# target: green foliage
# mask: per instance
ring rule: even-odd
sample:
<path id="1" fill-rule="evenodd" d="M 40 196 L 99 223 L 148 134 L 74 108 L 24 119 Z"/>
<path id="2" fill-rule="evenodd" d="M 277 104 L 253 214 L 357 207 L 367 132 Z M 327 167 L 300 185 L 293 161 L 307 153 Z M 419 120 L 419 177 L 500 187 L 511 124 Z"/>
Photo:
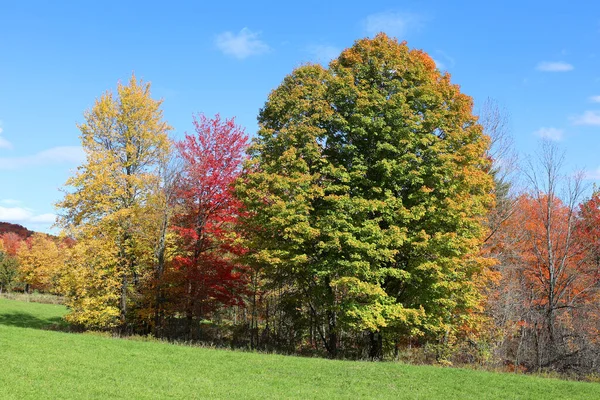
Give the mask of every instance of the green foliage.
<path id="1" fill-rule="evenodd" d="M 244 227 L 248 248 L 256 250 L 248 255 L 249 263 L 262 270 L 271 285 L 297 288 L 320 326 L 327 325 L 330 354 L 335 353 L 336 334 L 341 329 L 378 331 L 389 331 L 392 336 L 444 335 L 469 328 L 475 321 L 469 316 L 480 306 L 481 300 L 474 281 L 486 262 L 477 258 L 483 233 L 482 219 L 493 202 L 492 185 L 486 153 L 489 142 L 472 113 L 472 100 L 451 83 L 449 74 L 440 74 L 430 56 L 380 34 L 376 38 L 359 40 L 325 68 L 318 65 L 307 65 L 294 70 L 270 96 L 259 116 L 260 130 L 253 146 L 247 175 L 237 185 L 238 194 L 248 210 Z"/>
<path id="2" fill-rule="evenodd" d="M 16 258 L 10 256 L 4 252 L 0 250 L 0 293 L 10 291 L 14 286 L 17 282 L 18 274 L 18 262 Z"/>

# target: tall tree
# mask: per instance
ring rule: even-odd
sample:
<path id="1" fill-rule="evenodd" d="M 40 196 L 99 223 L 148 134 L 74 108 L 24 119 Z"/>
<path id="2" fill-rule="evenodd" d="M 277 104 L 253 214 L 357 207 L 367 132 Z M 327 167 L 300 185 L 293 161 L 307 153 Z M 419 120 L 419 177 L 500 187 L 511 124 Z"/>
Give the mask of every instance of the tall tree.
<path id="1" fill-rule="evenodd" d="M 201 114 L 194 118 L 195 134 L 186 134 L 183 140 L 175 144 L 183 163 L 181 176 L 176 186 L 177 212 L 174 218 L 174 230 L 179 234 L 181 243 L 179 255 L 174 258 L 170 278 L 179 282 L 174 287 L 171 300 L 180 303 L 179 309 L 186 314 L 188 334 L 193 337 L 196 319 L 209 317 L 216 306 L 223 304 L 227 305 L 239 303 L 243 289 L 240 272 L 232 256 L 241 250 L 236 243 L 234 225 L 239 215 L 240 202 L 233 195 L 232 184 L 238 177 L 241 171 L 248 139 L 243 129 L 236 125 L 233 119 L 222 120 L 218 114 L 212 119 Z"/>
<path id="2" fill-rule="evenodd" d="M 260 129 L 251 151 L 250 171 L 238 185 L 238 192 L 247 207 L 246 234 L 255 252 L 250 255 L 252 262 L 263 267 L 270 280 L 296 288 L 311 314 L 326 349 L 332 357 L 336 356 L 341 330 L 371 332 L 371 356 L 380 356 L 384 333 L 392 341 L 425 335 L 447 341 L 460 330 L 470 325 L 472 312 L 479 307 L 478 293 L 471 279 L 479 272 L 484 261 L 477 256 L 483 233 L 482 219 L 493 200 L 492 185 L 486 153 L 489 142 L 472 113 L 472 100 L 451 83 L 449 75 L 440 73 L 428 55 L 381 34 L 372 39 L 359 40 L 331 63 L 328 70 L 313 64 L 298 68 L 271 94 L 259 117 Z"/>
<path id="3" fill-rule="evenodd" d="M 150 204 L 154 212 L 148 217 L 155 222 L 155 230 L 157 234 L 154 246 L 155 265 L 153 277 L 146 286 L 144 295 L 147 308 L 140 313 L 154 314 L 152 324 L 156 335 L 161 337 L 165 313 L 164 305 L 166 301 L 164 288 L 166 283 L 164 277 L 167 266 L 177 251 L 172 239 L 173 235 L 170 229 L 173 217 L 177 209 L 177 199 L 178 183 L 182 176 L 182 169 L 181 160 L 176 151 L 172 149 L 168 158 L 162 161 L 158 171 L 160 179 L 156 182 L 155 193 Z"/>
<path id="4" fill-rule="evenodd" d="M 575 231 L 577 219 L 577 207 L 583 192 L 581 176 L 571 179 L 561 176 L 564 158 L 555 145 L 544 141 L 538 164 L 530 163 L 530 168 L 526 171 L 531 187 L 531 196 L 535 203 L 536 218 L 530 222 L 538 223 L 540 228 L 536 231 L 532 230 L 529 242 L 532 247 L 530 254 L 532 258 L 532 272 L 541 285 L 541 291 L 544 297 L 544 320 L 548 335 L 551 357 L 555 356 L 557 339 L 555 330 L 557 314 L 564 301 L 564 295 L 568 293 L 574 271 L 574 263 L 579 264 L 576 255 L 581 252 L 576 239 Z"/>
<path id="5" fill-rule="evenodd" d="M 581 176 L 569 177 L 562 173 L 564 156 L 555 145 L 544 141 L 537 159 L 530 159 L 525 175 L 528 180 L 529 192 L 518 197 L 513 215 L 511 215 L 505 228 L 501 230 L 498 252 L 502 253 L 505 264 L 495 298 L 499 310 L 500 324 L 506 327 L 504 344 L 506 357 L 531 368 L 561 368 L 568 365 L 580 350 L 574 341 L 575 337 L 572 323 L 578 319 L 573 312 L 586 302 L 594 281 L 589 273 L 588 247 L 582 229 L 584 220 L 579 217 L 579 205 L 583 192 Z"/>
<path id="6" fill-rule="evenodd" d="M 151 98 L 150 84 L 138 81 L 133 74 L 128 85 L 118 84 L 116 96 L 109 92 L 97 99 L 91 110 L 85 113 L 85 122 L 80 126 L 82 146 L 87 156 L 85 163 L 79 167 L 76 175 L 68 179 L 66 186 L 71 188 L 57 206 L 64 211 L 59 221 L 68 234 L 75 237 L 101 239 L 115 247 L 117 253 L 114 260 L 104 260 L 102 269 L 110 265 L 111 273 L 106 276 L 113 281 L 110 286 L 119 288 L 119 304 L 106 304 L 107 307 L 119 307 L 119 321 L 113 321 L 113 325 L 120 324 L 121 328 L 126 328 L 129 298 L 154 263 L 152 248 L 156 241 L 156 230 L 147 228 L 150 222 L 147 216 L 151 211 L 148 206 L 158 179 L 158 168 L 167 156 L 169 149 L 168 132 L 172 129 L 162 118 L 161 102 Z M 93 268 L 91 263 L 82 268 Z"/>

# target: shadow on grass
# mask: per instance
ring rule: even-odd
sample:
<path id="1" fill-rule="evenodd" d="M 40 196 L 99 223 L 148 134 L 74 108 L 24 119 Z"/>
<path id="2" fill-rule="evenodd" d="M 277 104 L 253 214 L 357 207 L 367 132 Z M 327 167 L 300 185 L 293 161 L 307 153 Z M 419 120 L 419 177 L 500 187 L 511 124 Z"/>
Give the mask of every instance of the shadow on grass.
<path id="1" fill-rule="evenodd" d="M 30 314 L 19 312 L 13 312 L 9 313 L 0 313 L 0 325 L 4 325 L 24 328 L 28 328 L 50 330 L 58 330 L 65 331 L 69 330 L 69 325 L 59 317 L 54 317 L 41 319 Z"/>

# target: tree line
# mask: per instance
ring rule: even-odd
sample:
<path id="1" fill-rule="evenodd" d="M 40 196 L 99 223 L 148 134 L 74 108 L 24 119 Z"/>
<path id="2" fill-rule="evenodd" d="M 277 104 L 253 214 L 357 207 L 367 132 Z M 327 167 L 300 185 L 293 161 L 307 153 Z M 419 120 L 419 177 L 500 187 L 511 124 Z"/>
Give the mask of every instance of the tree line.
<path id="1" fill-rule="evenodd" d="M 476 363 L 522 370 L 553 370 L 582 374 L 593 372 L 600 361 L 600 274 L 599 193 L 586 197 L 581 177 L 564 177 L 560 152 L 549 144 L 524 168 L 515 170 L 503 112 L 489 102 L 477 116 L 472 101 L 427 54 L 383 35 L 357 41 L 326 67 L 309 63 L 297 68 L 272 92 L 258 115 L 259 129 L 252 141 L 234 120 L 198 115 L 193 118 L 194 132 L 177 141 L 170 138 L 171 127 L 163 118 L 160 101 L 152 99 L 149 84 L 135 78 L 98 98 L 79 127 L 86 160 L 66 183 L 64 198 L 58 203 L 60 239 L 37 235 L 20 242 L 4 234 L 0 251 L 0 284 L 2 289 L 40 290 L 64 295 L 71 324 L 84 328 L 289 353 L 325 355 L 332 358 L 405 359 L 419 362 Z"/>

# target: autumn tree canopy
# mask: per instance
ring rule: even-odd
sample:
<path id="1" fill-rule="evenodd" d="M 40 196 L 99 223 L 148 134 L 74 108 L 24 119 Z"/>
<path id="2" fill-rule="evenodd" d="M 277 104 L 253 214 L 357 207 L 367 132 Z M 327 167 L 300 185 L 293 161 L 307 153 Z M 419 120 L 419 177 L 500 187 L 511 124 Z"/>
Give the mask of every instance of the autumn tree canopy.
<path id="1" fill-rule="evenodd" d="M 241 296 L 244 290 L 243 278 L 236 257 L 242 249 L 236 244 L 235 225 L 240 212 L 240 204 L 233 194 L 233 183 L 240 174 L 248 139 L 243 129 L 234 123 L 234 119 L 223 119 L 218 115 L 211 119 L 199 114 L 194 120 L 195 133 L 185 135 L 183 140 L 176 142 L 175 146 L 182 163 L 180 179 L 175 183 L 176 209 L 172 230 L 178 234 L 178 251 L 167 276 L 170 286 L 168 296 L 175 309 L 185 312 L 189 337 L 194 337 L 194 321 L 209 317 L 213 311 L 222 305 L 231 305 L 241 303 Z"/>
<path id="2" fill-rule="evenodd" d="M 63 295 L 70 311 L 65 319 L 82 327 L 267 350 L 338 357 L 380 359 L 414 348 L 429 360 L 466 362 L 494 360 L 519 369 L 593 371 L 600 361 L 600 307 L 600 205 L 598 191 L 585 201 L 581 177 L 569 180 L 561 171 L 561 157 L 553 146 L 544 145 L 540 157 L 517 171 L 504 114 L 492 101 L 485 104 L 478 118 L 473 112 L 473 102 L 426 54 L 382 34 L 355 42 L 326 67 L 309 63 L 293 70 L 269 96 L 258 117 L 259 129 L 252 143 L 233 119 L 197 115 L 193 120 L 194 131 L 178 139 L 167 137 L 171 127 L 162 119 L 161 102 L 151 98 L 150 85 L 135 78 L 98 98 L 79 127 L 86 160 L 67 182 L 59 220 L 62 240 L 37 234 L 26 238 L 11 232 L 0 236 L 0 290 L 41 291 Z M 526 178 L 528 193 L 519 193 L 513 183 L 516 171 Z"/>
<path id="3" fill-rule="evenodd" d="M 86 153 L 86 161 L 67 182 L 67 193 L 58 206 L 63 211 L 60 222 L 66 232 L 78 239 L 87 239 L 86 243 L 79 244 L 78 259 L 90 257 L 90 263 L 78 264 L 88 269 L 84 274 L 101 274 L 104 278 L 105 288 L 87 288 L 95 279 L 85 279 L 78 283 L 76 277 L 85 276 L 71 270 L 74 284 L 70 287 L 72 316 L 80 315 L 83 322 L 96 321 L 98 326 L 126 325 L 129 300 L 152 267 L 154 261 L 152 251 L 147 251 L 156 243 L 152 204 L 160 164 L 167 156 L 169 149 L 168 132 L 172 129 L 162 118 L 161 102 L 151 98 L 150 84 L 139 81 L 133 75 L 127 85 L 118 84 L 116 95 L 109 92 L 97 99 L 92 109 L 85 113 L 85 122 L 80 125 L 82 147 Z M 104 299 L 92 312 L 86 305 L 85 293 L 93 293 L 96 289 L 103 293 Z M 92 247 L 85 249 L 86 244 L 92 243 Z M 108 293 L 103 292 L 106 288 L 110 288 Z"/>
<path id="4" fill-rule="evenodd" d="M 269 280 L 283 287 L 295 287 L 288 294 L 302 300 L 319 330 L 319 334 L 330 355 L 335 356 L 341 328 L 372 332 L 374 354 L 381 346 L 384 333 L 390 340 L 427 335 L 448 337 L 469 325 L 471 313 L 479 307 L 479 296 L 471 281 L 486 261 L 476 258 L 483 233 L 482 218 L 493 202 L 492 185 L 486 154 L 489 142 L 472 113 L 472 100 L 451 83 L 449 74 L 441 74 L 428 54 L 379 33 L 374 39 L 359 40 L 325 68 L 318 65 L 306 65 L 296 69 L 272 92 L 259 117 L 260 129 L 251 150 L 250 172 L 238 183 L 238 192 L 248 211 L 244 227 L 250 251 L 249 262 L 262 267 Z"/>

